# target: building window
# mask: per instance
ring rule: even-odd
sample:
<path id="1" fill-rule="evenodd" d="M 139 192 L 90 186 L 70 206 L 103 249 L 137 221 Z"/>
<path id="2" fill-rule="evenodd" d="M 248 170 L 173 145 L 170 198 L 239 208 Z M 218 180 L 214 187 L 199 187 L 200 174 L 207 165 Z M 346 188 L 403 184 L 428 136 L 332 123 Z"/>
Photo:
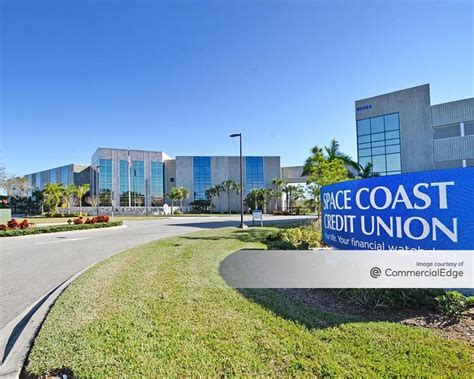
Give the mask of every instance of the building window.
<path id="1" fill-rule="evenodd" d="M 131 165 L 129 168 L 127 160 L 119 160 L 119 178 L 120 200 L 120 206 L 129 206 L 129 174 L 130 176 L 130 199 L 131 201 L 130 206 L 145 206 L 145 189 L 144 166 L 144 162 L 136 160 L 131 161 Z"/>
<path id="2" fill-rule="evenodd" d="M 145 198 L 145 189 L 144 166 L 144 162 L 136 160 L 131 162 L 131 173 L 130 171 L 131 179 L 132 201 L 132 206 L 144 206 Z"/>
<path id="3" fill-rule="evenodd" d="M 206 200 L 206 190 L 211 187 L 211 161 L 210 157 L 193 157 L 193 178 L 194 196 L 194 200 Z"/>
<path id="4" fill-rule="evenodd" d="M 458 124 L 453 124 L 434 127 L 434 139 L 441 139 L 448 138 L 457 137 L 461 136 L 461 132 L 460 123 L 456 123 Z"/>
<path id="5" fill-rule="evenodd" d="M 468 122 L 464 122 L 464 135 L 466 136 L 470 135 L 474 135 L 474 121 L 470 121 Z"/>
<path id="6" fill-rule="evenodd" d="M 65 186 L 67 186 L 72 183 L 71 182 L 69 176 L 69 171 L 68 166 L 63 166 L 65 167 L 61 167 L 61 183 Z"/>
<path id="7" fill-rule="evenodd" d="M 128 186 L 129 170 L 127 160 L 120 160 L 119 163 L 119 180 L 120 202 L 120 206 L 129 206 L 128 197 Z"/>
<path id="8" fill-rule="evenodd" d="M 263 162 L 263 157 L 246 157 L 245 160 L 246 169 L 245 180 L 245 192 L 246 196 L 252 189 L 259 189 L 264 188 Z"/>
<path id="9" fill-rule="evenodd" d="M 55 169 L 51 169 L 50 171 L 50 175 L 49 182 L 52 183 L 56 183 L 56 171 Z"/>
<path id="10" fill-rule="evenodd" d="M 158 206 L 163 205 L 164 201 L 164 190 L 163 186 L 164 182 L 163 177 L 163 166 L 164 166 L 162 162 L 152 161 L 150 168 L 150 180 L 151 202 L 152 206 Z"/>
<path id="11" fill-rule="evenodd" d="M 112 197 L 112 159 L 99 159 L 99 166 L 100 164 L 99 173 L 99 193 L 100 205 L 105 206 L 110 206 Z M 97 179 L 97 175 L 95 175 L 95 179 Z"/>
<path id="12" fill-rule="evenodd" d="M 41 173 L 36 173 L 35 175 L 36 189 L 41 190 L 42 190 L 42 184 L 41 177 Z"/>
<path id="13" fill-rule="evenodd" d="M 395 113 L 386 115 L 369 118 L 357 121 L 358 157 L 359 164 L 363 166 L 370 162 L 373 166 L 373 172 L 383 175 L 397 174 L 401 172 L 400 139 L 399 114 Z"/>

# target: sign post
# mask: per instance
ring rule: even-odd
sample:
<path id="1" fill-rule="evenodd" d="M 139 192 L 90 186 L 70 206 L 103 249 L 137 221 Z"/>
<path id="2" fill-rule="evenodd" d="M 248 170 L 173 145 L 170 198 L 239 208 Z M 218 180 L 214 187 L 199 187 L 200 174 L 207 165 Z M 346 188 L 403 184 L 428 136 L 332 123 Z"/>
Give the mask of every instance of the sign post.
<path id="1" fill-rule="evenodd" d="M 252 215 L 253 226 L 255 226 L 255 221 L 260 221 L 260 226 L 263 227 L 263 215 L 261 210 L 253 210 Z"/>

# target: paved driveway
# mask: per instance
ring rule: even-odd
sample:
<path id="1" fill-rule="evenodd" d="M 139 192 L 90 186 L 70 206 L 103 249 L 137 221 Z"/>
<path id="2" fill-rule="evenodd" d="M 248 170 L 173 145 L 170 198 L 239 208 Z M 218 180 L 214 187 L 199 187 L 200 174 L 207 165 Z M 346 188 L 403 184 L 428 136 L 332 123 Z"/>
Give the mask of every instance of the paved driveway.
<path id="1" fill-rule="evenodd" d="M 157 239 L 204 229 L 238 225 L 239 217 L 227 217 L 173 218 L 148 221 L 128 221 L 124 223 L 125 227 L 48 234 L 6 238 L 0 238 L 0 329 L 48 292 L 76 273 L 92 264 L 124 250 Z M 274 222 L 284 222 L 295 221 L 294 217 L 267 217 Z M 250 220 L 247 216 L 246 221 Z"/>

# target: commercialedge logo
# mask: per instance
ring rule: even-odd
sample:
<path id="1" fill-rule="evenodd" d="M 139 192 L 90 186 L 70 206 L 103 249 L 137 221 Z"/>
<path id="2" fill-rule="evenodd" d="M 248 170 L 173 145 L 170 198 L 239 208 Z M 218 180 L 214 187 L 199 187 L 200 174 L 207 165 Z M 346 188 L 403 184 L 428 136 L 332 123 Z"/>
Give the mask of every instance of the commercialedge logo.
<path id="1" fill-rule="evenodd" d="M 372 108 L 372 105 L 370 104 L 366 104 L 364 105 L 363 105 L 359 107 L 356 108 L 356 111 L 359 111 Z"/>

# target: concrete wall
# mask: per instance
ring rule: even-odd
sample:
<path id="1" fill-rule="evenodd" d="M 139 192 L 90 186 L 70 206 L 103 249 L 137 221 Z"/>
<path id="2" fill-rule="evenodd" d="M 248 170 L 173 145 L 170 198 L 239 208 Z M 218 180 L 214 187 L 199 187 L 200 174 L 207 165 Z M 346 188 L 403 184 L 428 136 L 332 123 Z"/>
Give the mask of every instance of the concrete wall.
<path id="1" fill-rule="evenodd" d="M 459 123 L 474 120 L 474 98 L 465 99 L 441 104 L 434 105 L 431 107 L 432 119 L 432 124 L 434 127 L 443 125 L 447 125 L 455 123 Z"/>
<path id="2" fill-rule="evenodd" d="M 210 156 L 211 172 L 211 186 L 217 185 L 228 179 L 233 180 L 237 185 L 240 181 L 240 157 L 236 156 Z M 193 157 L 189 156 L 176 156 L 176 185 L 185 187 L 189 189 L 191 193 L 189 202 L 194 201 L 194 184 Z M 280 166 L 280 157 L 263 157 L 264 185 L 268 188 L 273 188 L 272 181 L 275 177 L 281 177 Z M 228 193 L 222 192 L 219 197 L 213 199 L 213 210 L 216 212 L 228 212 Z M 240 209 L 240 198 L 236 191 L 231 191 L 231 211 L 236 212 Z M 245 179 L 246 173 L 245 160 L 244 156 L 243 166 L 244 192 L 245 190 Z M 173 166 L 168 167 L 168 161 L 165 164 L 165 171 L 172 170 Z M 168 176 L 167 172 L 164 176 Z"/>
<path id="3" fill-rule="evenodd" d="M 144 162 L 144 178 L 148 185 L 146 189 L 147 196 L 146 197 L 146 206 L 151 206 L 150 185 L 150 171 L 151 161 L 163 162 L 163 157 L 170 157 L 160 152 L 154 151 L 134 150 L 106 148 L 98 148 L 92 157 L 91 162 L 93 176 L 95 172 L 94 168 L 98 165 L 99 159 L 112 159 L 112 176 L 113 206 L 118 208 L 120 205 L 120 182 L 119 184 L 120 177 L 119 172 L 120 168 L 119 164 L 120 160 L 127 160 L 129 154 L 131 160 L 140 160 Z M 95 180 L 91 179 L 91 189 L 94 194 L 95 192 Z"/>
<path id="4" fill-rule="evenodd" d="M 303 170 L 303 166 L 293 166 L 289 167 L 282 167 L 281 170 L 281 177 L 285 182 L 290 183 L 306 183 L 307 177 L 303 176 L 302 175 Z"/>
<path id="5" fill-rule="evenodd" d="M 164 163 L 164 189 L 165 195 L 169 193 L 172 187 L 176 186 L 176 160 L 172 159 L 174 160 L 165 160 Z"/>
<path id="6" fill-rule="evenodd" d="M 467 166 L 467 161 L 474 159 L 474 135 L 462 135 L 463 128 L 462 125 L 467 122 L 472 122 L 474 119 L 474 98 L 467 99 L 435 105 L 431 107 L 432 113 L 432 119 L 433 127 L 448 125 L 454 125 L 458 124 L 460 132 L 460 136 L 456 137 L 437 139 L 434 140 L 434 158 L 436 168 L 446 168 Z"/>
<path id="7" fill-rule="evenodd" d="M 459 160 L 470 159 L 474 159 L 474 135 L 469 136 L 449 138 L 434 140 L 434 157 L 436 162 L 442 161 Z M 455 166 L 456 167 L 462 167 L 462 163 L 461 165 Z"/>
<path id="8" fill-rule="evenodd" d="M 400 132 L 401 166 L 402 172 L 410 172 L 426 170 L 434 169 L 433 141 L 433 133 L 431 122 L 430 89 L 429 84 L 423 85 L 370 98 L 359 100 L 355 102 L 356 112 L 356 120 L 398 112 L 400 121 Z M 357 108 L 366 106 L 370 105 L 370 108 L 357 111 Z"/>

